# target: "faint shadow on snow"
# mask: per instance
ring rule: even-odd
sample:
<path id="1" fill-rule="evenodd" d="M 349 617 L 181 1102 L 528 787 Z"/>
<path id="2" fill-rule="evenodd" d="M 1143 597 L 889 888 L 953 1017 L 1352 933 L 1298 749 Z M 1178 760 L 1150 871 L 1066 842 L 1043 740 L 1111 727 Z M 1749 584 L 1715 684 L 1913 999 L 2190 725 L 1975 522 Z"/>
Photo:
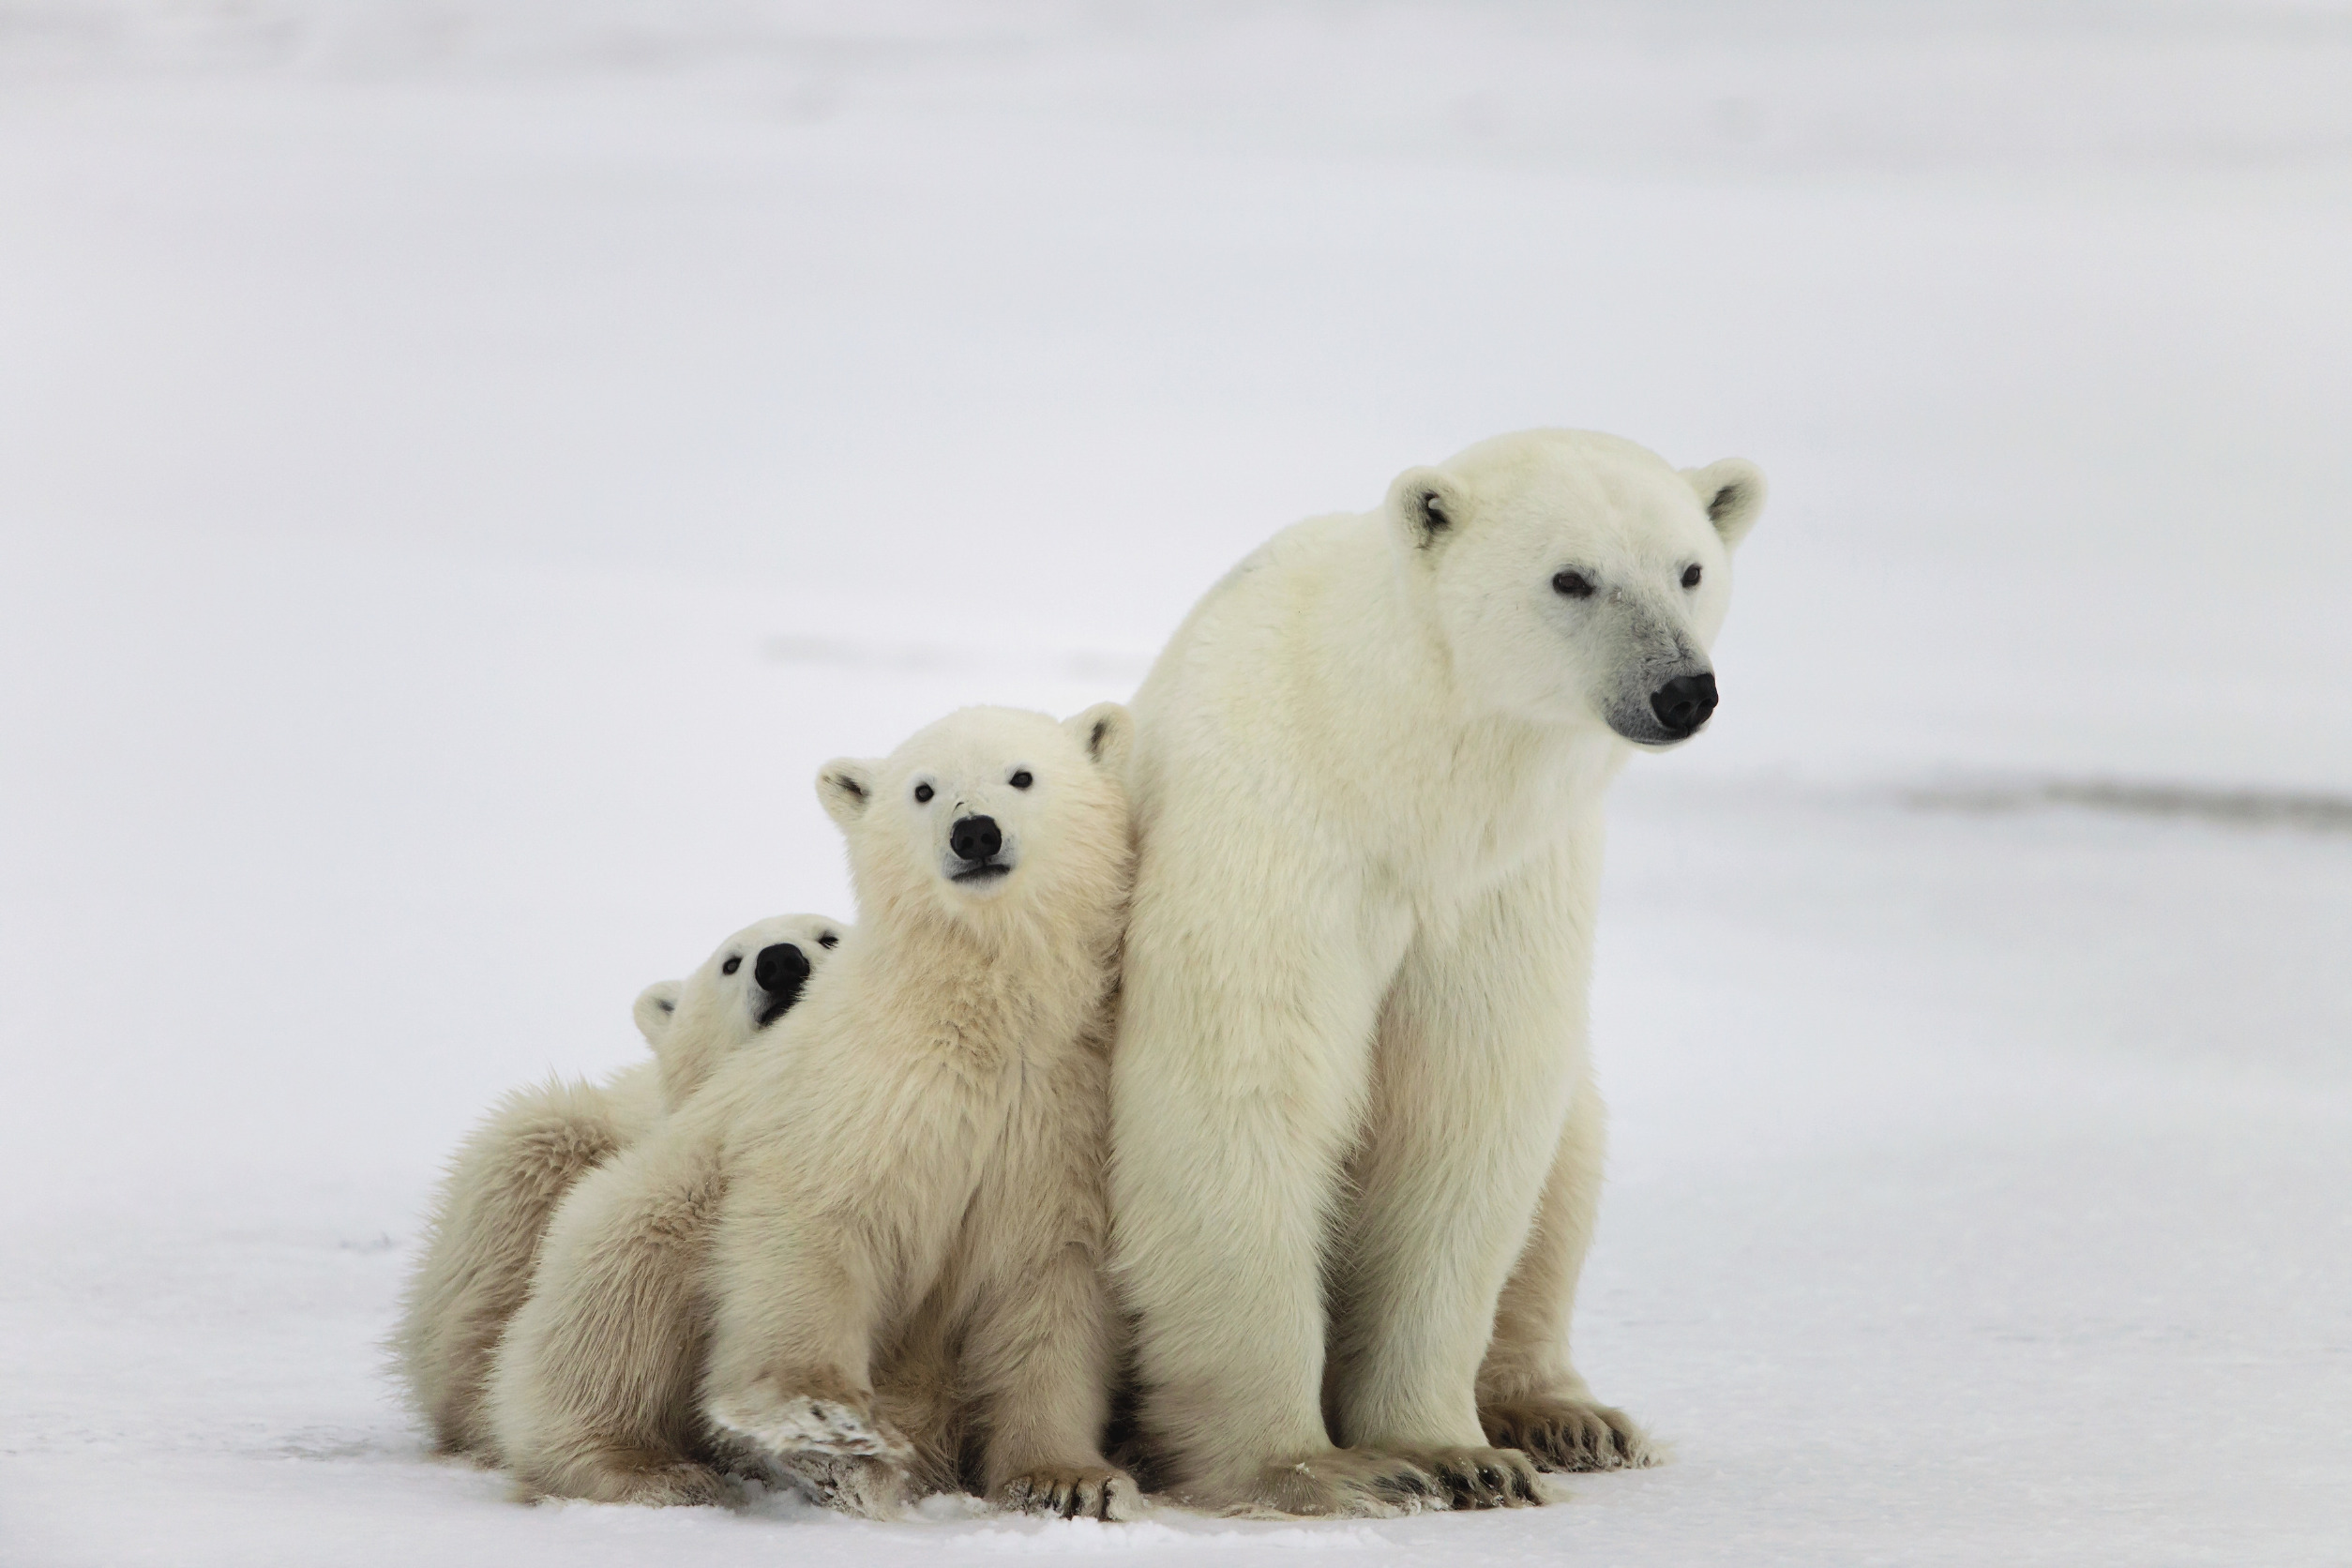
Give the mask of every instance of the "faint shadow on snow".
<path id="1" fill-rule="evenodd" d="M 1052 675 L 1080 681 L 1139 680 L 1151 666 L 1150 655 L 1107 650 L 965 646 L 799 636 L 776 636 L 762 643 L 762 656 L 773 662 L 904 674 L 985 671 Z"/>
<path id="2" fill-rule="evenodd" d="M 910 1506 L 897 1519 L 856 1521 L 816 1504 L 792 1488 L 744 1481 L 740 1506 L 728 1510 L 692 1510 L 693 1515 L 705 1518 L 722 1512 L 732 1517 L 868 1536 L 881 1545 L 915 1543 L 937 1550 L 946 1545 L 985 1556 L 1087 1555 L 1246 1549 L 1388 1552 L 1399 1545 L 1371 1526 L 1349 1523 L 1240 1520 L 1199 1515 L 1164 1504 L 1151 1504 L 1145 1517 L 1115 1524 L 1084 1519 L 1051 1519 L 1003 1512 L 978 1498 L 961 1494 L 936 1494 Z M 659 1515 L 642 1508 L 550 1499 L 537 1507 L 635 1527 Z"/>
<path id="3" fill-rule="evenodd" d="M 2352 797 L 2324 793 L 2200 787 L 2187 784 L 2096 779 L 2044 779 L 1973 780 L 1902 790 L 1897 798 L 1912 808 L 1979 813 L 2001 813 L 2063 807 L 2134 816 L 2185 819 L 2232 828 L 2282 828 L 2319 834 L 2352 834 Z"/>
<path id="4" fill-rule="evenodd" d="M 1364 1525 L 1284 1523 L 1248 1524 L 1165 1511 L 1153 1517 L 1114 1524 L 1087 1520 L 1054 1520 L 999 1517 L 980 1527 L 957 1531 L 957 1545 L 982 1553 L 1029 1555 L 1062 1553 L 1146 1552 L 1228 1553 L 1242 1550 L 1341 1550 L 1352 1554 L 1395 1551 L 1400 1544 Z"/>
<path id="5" fill-rule="evenodd" d="M 259 1452 L 271 1456 L 315 1460 L 389 1459 L 414 1460 L 420 1451 L 417 1443 L 405 1433 L 389 1430 L 324 1426 L 302 1427 Z"/>

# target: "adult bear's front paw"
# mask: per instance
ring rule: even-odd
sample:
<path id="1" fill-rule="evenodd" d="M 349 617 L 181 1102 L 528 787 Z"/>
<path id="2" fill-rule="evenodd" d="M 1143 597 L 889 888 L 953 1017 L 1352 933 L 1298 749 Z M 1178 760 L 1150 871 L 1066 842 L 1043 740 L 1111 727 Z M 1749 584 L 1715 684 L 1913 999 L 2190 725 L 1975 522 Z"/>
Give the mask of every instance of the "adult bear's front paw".
<path id="1" fill-rule="evenodd" d="M 822 1387 L 785 1387 L 765 1379 L 740 1394 L 715 1395 L 706 1402 L 705 1414 L 716 1426 L 774 1457 L 790 1459 L 805 1455 L 881 1459 L 901 1464 L 912 1455 L 912 1444 L 872 1412 L 868 1396 L 834 1380 L 822 1380 Z"/>
<path id="2" fill-rule="evenodd" d="M 1090 1518 L 1115 1522 L 1133 1518 L 1142 1512 L 1141 1495 L 1134 1481 L 1122 1471 L 1105 1466 L 1080 1467 L 1041 1466 L 1010 1477 L 995 1490 L 992 1500 L 1003 1508 L 1066 1518 Z"/>
<path id="3" fill-rule="evenodd" d="M 1640 1428 L 1622 1411 L 1584 1399 L 1536 1395 L 1480 1407 L 1481 1423 L 1492 1444 L 1524 1451 L 1543 1470 L 1594 1471 L 1651 1466 L 1658 1459 Z"/>
<path id="4" fill-rule="evenodd" d="M 1447 1486 L 1411 1458 L 1373 1449 L 1333 1449 L 1267 1465 L 1240 1488 L 1200 1487 L 1190 1500 L 1245 1515 L 1274 1514 L 1338 1517 L 1392 1517 L 1449 1507 Z"/>

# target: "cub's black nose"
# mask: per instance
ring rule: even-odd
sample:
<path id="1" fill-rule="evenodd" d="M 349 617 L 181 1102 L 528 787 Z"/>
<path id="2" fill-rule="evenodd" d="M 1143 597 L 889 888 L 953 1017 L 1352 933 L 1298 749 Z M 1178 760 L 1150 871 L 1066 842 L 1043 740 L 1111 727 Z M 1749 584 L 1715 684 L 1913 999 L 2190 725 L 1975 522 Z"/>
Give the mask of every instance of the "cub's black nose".
<path id="1" fill-rule="evenodd" d="M 951 828 L 950 848 L 957 857 L 968 862 L 986 860 L 997 854 L 1002 848 L 1003 837 L 992 818 L 982 814 L 958 819 Z"/>
<path id="2" fill-rule="evenodd" d="M 757 956 L 754 967 L 754 979 L 765 992 L 789 996 L 796 993 L 811 972 L 810 963 L 800 948 L 793 943 L 780 943 L 763 947 Z"/>
<path id="3" fill-rule="evenodd" d="M 1719 703 L 1714 675 L 1708 673 L 1680 676 L 1666 683 L 1652 695 L 1650 704 L 1661 724 L 1677 739 L 1691 734 L 1706 723 Z"/>

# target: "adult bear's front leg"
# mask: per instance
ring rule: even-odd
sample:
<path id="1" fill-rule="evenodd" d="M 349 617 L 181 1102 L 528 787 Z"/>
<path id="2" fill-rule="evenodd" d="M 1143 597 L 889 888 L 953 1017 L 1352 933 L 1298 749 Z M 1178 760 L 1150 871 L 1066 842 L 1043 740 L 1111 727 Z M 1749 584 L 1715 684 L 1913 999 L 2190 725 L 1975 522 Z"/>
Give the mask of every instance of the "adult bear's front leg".
<path id="1" fill-rule="evenodd" d="M 1120 1031 L 1113 1065 L 1113 1210 L 1117 1279 L 1136 1317 L 1143 1427 L 1178 1496 L 1199 1506 L 1379 1517 L 1440 1502 L 1433 1477 L 1400 1456 L 1334 1450 L 1319 1407 L 1326 1330 L 1319 1265 L 1327 1251 L 1340 1164 L 1362 1122 L 1375 1009 L 1407 938 L 1403 915 L 1371 916 L 1354 890 L 1316 899 L 1314 876 L 1258 867 L 1258 880 L 1279 883 L 1282 897 L 1252 907 L 1227 895 L 1189 900 L 1168 885 L 1202 874 L 1198 864 L 1155 883 L 1152 857 L 1181 852 L 1147 839 L 1142 886 L 1127 938 Z"/>
<path id="2" fill-rule="evenodd" d="M 1478 1415 L 1490 1441 L 1521 1449 L 1546 1470 L 1592 1471 L 1654 1464 L 1654 1453 L 1640 1428 L 1623 1412 L 1596 1400 L 1570 1359 L 1570 1328 L 1577 1283 L 1597 1211 L 1606 1138 L 1604 1107 L 1588 1076 L 1577 1086 L 1545 1188 L 1534 1229 L 1498 1304 L 1493 1337 L 1478 1377 Z"/>
<path id="3" fill-rule="evenodd" d="M 1342 1439 L 1425 1455 L 1465 1501 L 1533 1500 L 1532 1470 L 1512 1443 L 1495 1440 L 1481 1421 L 1476 1388 L 1506 1280 L 1527 1245 L 1575 1089 L 1583 1078 L 1585 974 L 1591 920 L 1586 879 L 1576 878 L 1574 841 L 1484 897 L 1453 929 L 1424 928 L 1405 960 L 1381 1018 L 1371 1113 L 1351 1169 L 1356 1193 L 1338 1262 L 1330 1403 Z M 1481 1480 L 1492 1470 L 1509 1484 L 1500 1494 Z"/>

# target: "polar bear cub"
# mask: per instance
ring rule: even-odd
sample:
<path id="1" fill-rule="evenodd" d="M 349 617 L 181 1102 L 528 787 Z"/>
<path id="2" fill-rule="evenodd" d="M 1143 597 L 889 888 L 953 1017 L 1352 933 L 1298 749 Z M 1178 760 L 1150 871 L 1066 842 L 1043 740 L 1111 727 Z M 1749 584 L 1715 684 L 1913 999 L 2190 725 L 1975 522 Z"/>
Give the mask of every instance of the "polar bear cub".
<path id="1" fill-rule="evenodd" d="M 795 1005 L 810 977 L 839 945 L 849 926 L 822 915 L 797 914 L 771 918 L 733 934 L 691 977 L 656 983 L 640 995 L 634 1008 L 635 1020 L 656 1054 L 663 1107 L 675 1111 L 725 1060 L 752 1041 Z"/>
<path id="2" fill-rule="evenodd" d="M 399 1378 L 428 1422 L 438 1452 L 490 1455 L 482 1395 L 495 1345 L 525 1294 L 547 1225 L 563 1197 L 581 1174 L 633 1142 L 691 1093 L 720 1062 L 750 1042 L 793 1004 L 811 972 L 827 960 L 849 927 L 823 915 L 792 914 L 766 919 L 730 936 L 692 975 L 650 986 L 637 1000 L 633 1015 L 656 1059 L 622 1069 L 600 1084 L 553 1079 L 508 1093 L 458 1149 L 428 1218 L 426 1248 L 409 1285 L 392 1348 Z"/>
<path id="3" fill-rule="evenodd" d="M 1103 1279 L 1108 1021 L 1133 863 L 1123 769 L 1131 730 L 1123 708 L 1105 703 L 1065 723 L 1006 709 L 966 709 L 920 731 L 882 761 L 835 761 L 818 777 L 821 800 L 846 836 L 861 915 L 825 979 L 780 1028 L 776 1048 L 736 1058 L 643 1144 L 584 1179 L 554 1220 L 532 1294 L 506 1337 L 492 1380 L 499 1448 L 526 1489 L 608 1500 L 721 1501 L 727 1469 L 782 1476 L 851 1512 L 889 1513 L 912 1491 L 970 1485 L 1012 1507 L 1101 1517 L 1125 1516 L 1139 1501 L 1134 1484 L 1101 1455 L 1118 1325 Z"/>

